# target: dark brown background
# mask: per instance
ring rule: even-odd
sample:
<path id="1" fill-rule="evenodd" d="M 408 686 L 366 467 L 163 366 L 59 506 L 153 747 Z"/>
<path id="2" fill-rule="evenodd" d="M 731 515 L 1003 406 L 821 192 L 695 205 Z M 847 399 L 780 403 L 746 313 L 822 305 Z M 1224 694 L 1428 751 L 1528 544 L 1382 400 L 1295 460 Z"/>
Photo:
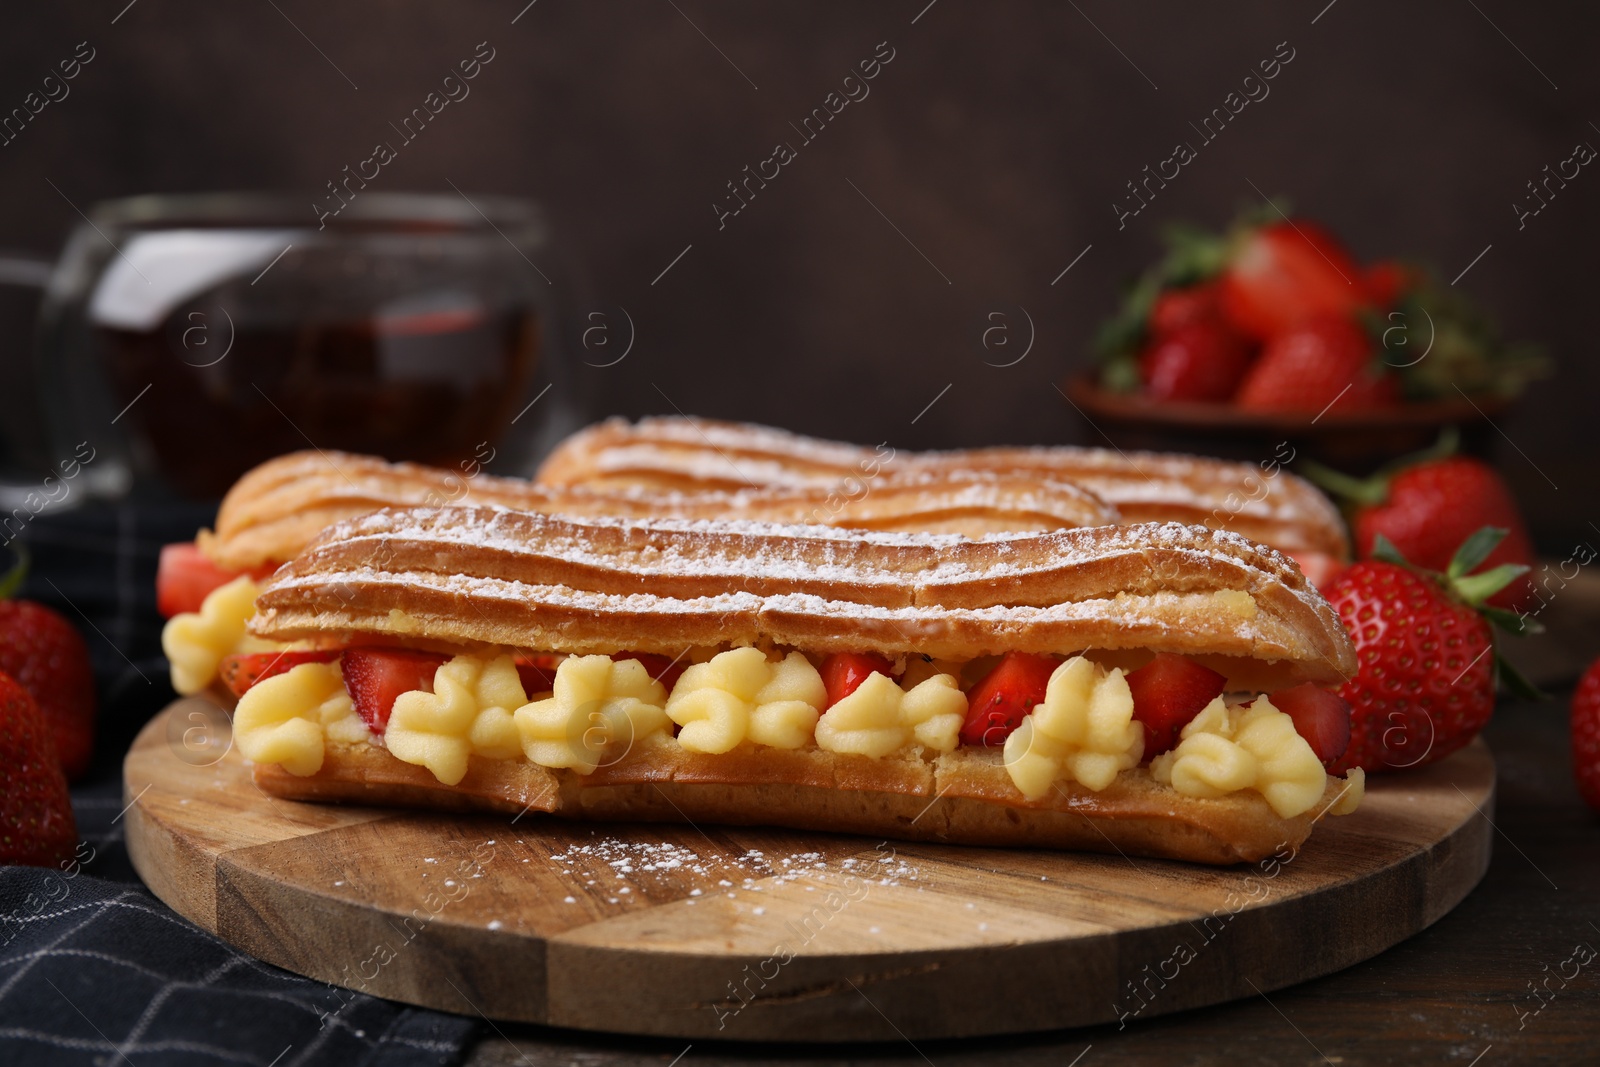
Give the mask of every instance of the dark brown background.
<path id="1" fill-rule="evenodd" d="M 137 192 L 272 187 L 316 194 L 486 39 L 497 52 L 464 101 L 447 108 L 372 187 L 514 193 L 543 201 L 564 245 L 570 318 L 603 304 L 625 306 L 638 327 L 634 352 L 615 368 L 581 371 L 596 414 L 692 411 L 901 446 L 1096 440 L 1051 387 L 1085 358 L 1085 342 L 1127 278 L 1153 255 L 1159 225 L 1180 218 L 1220 225 L 1259 188 L 1332 225 L 1364 257 L 1406 254 L 1433 261 L 1448 280 L 1493 244 L 1460 285 L 1497 312 L 1510 334 L 1542 341 L 1561 366 L 1504 423 L 1499 455 L 1549 551 L 1562 551 L 1599 516 L 1590 435 L 1597 374 L 1589 353 L 1598 177 L 1585 172 L 1520 233 L 1511 205 L 1543 167 L 1565 158 L 1580 139 L 1599 145 L 1594 13 L 1569 4 L 1450 0 L 1381 5 L 1370 0 L 1134 4 L 924 3 L 577 2 L 540 0 L 512 24 L 524 2 L 339 4 L 286 0 L 220 4 L 111 0 L 8 9 L 0 39 L 0 111 L 7 111 L 86 38 L 98 56 L 0 157 L 0 244 L 51 252 L 77 215 L 49 181 L 76 204 Z M 1143 166 L 1157 161 L 1283 40 L 1296 59 L 1126 230 L 1118 231 L 1111 203 Z M 742 166 L 760 161 L 881 40 L 895 48 L 894 62 L 721 233 L 711 205 Z M 990 311 L 1032 315 L 1038 339 L 1027 359 L 1006 369 L 979 342 Z M 3 360 L 16 361 L 26 345 L 15 300 L 7 299 Z M 1057 285 L 1050 282 L 1088 244 L 1094 247 Z M 656 286 L 650 282 L 689 243 L 694 246 Z M 947 382 L 954 387 L 912 424 Z"/>

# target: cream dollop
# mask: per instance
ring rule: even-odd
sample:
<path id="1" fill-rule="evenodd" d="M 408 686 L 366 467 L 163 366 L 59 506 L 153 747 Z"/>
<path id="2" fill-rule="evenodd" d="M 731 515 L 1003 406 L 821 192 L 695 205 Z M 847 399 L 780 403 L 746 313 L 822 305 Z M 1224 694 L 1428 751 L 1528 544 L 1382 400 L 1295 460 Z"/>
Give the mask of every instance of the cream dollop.
<path id="1" fill-rule="evenodd" d="M 318 772 L 325 758 L 325 740 L 352 743 L 371 740 L 371 733 L 355 711 L 336 663 L 306 663 L 253 685 L 240 699 L 233 718 L 233 735 L 242 755 L 257 763 L 280 764 L 292 774 L 304 776 Z"/>
<path id="2" fill-rule="evenodd" d="M 915 743 L 938 752 L 954 751 L 967 709 L 967 701 L 955 678 L 947 674 L 934 674 L 907 690 L 885 675 L 872 673 L 854 691 L 837 702 L 816 722 L 815 739 L 819 748 L 828 751 L 880 758 Z"/>
<path id="3" fill-rule="evenodd" d="M 1134 700 L 1120 667 L 1108 671 L 1080 655 L 1062 662 L 1049 677 L 1045 698 L 1008 737 L 1003 748 L 1004 765 L 1015 786 L 1031 801 L 1045 796 L 1059 778 L 1071 779 L 1096 792 L 1107 788 L 1121 770 L 1137 766 L 1143 754 L 1143 726 L 1133 720 Z"/>
<path id="4" fill-rule="evenodd" d="M 458 655 L 436 669 L 432 693 L 420 690 L 401 693 L 395 700 L 383 739 L 390 752 L 403 761 L 428 768 L 441 783 L 454 786 L 465 776 L 469 756 L 476 755 L 494 759 L 511 759 L 522 753 L 521 739 L 513 714 L 528 702 L 511 654 L 502 654 L 490 659 L 468 655 Z"/>
<path id="5" fill-rule="evenodd" d="M 715 754 L 728 752 L 745 741 L 774 748 L 798 749 L 810 741 L 827 694 L 820 675 L 804 655 L 793 651 L 781 660 L 771 662 L 759 648 L 741 648 L 717 654 L 710 661 L 690 666 L 678 680 L 666 705 L 666 714 L 681 727 L 677 739 L 686 751 Z"/>
<path id="6" fill-rule="evenodd" d="M 172 685 L 179 694 L 191 695 L 206 689 L 216 678 L 222 657 L 236 653 L 271 650 L 281 646 L 247 635 L 246 624 L 253 614 L 258 587 L 248 575 L 242 575 L 215 589 L 206 596 L 198 613 L 178 613 L 164 625 L 161 637 L 163 650 L 169 662 Z"/>
<path id="7" fill-rule="evenodd" d="M 570 656 L 559 664 L 550 697 L 520 706 L 513 714 L 525 756 L 532 762 L 549 768 L 570 768 L 582 774 L 592 773 L 598 766 L 619 761 L 636 742 L 669 729 L 671 721 L 665 712 L 666 692 L 661 683 L 652 679 L 643 664 L 633 659 L 614 661 L 605 655 Z"/>
<path id="8" fill-rule="evenodd" d="M 1275 708 L 1265 695 L 1246 705 L 1229 706 L 1218 696 L 1181 730 L 1178 746 L 1152 760 L 1151 775 L 1185 796 L 1211 799 L 1248 788 L 1261 794 L 1279 817 L 1290 818 L 1311 809 L 1322 797 L 1328 780 L 1325 769 L 1308 743 L 1296 732 L 1292 718 Z"/>

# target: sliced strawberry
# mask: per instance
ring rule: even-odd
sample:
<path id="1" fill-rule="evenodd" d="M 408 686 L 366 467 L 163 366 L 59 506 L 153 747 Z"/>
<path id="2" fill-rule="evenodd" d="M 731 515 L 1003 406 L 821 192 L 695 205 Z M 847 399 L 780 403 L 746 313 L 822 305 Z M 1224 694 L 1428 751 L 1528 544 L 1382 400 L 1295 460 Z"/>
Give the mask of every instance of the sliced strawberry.
<path id="1" fill-rule="evenodd" d="M 633 659 L 643 664 L 651 677 L 661 682 L 670 693 L 678 678 L 689 665 L 681 655 L 675 660 L 663 655 L 632 652 L 621 652 L 611 655 L 614 661 Z"/>
<path id="2" fill-rule="evenodd" d="M 1144 725 L 1145 733 L 1145 760 L 1176 747 L 1181 731 L 1195 716 L 1224 691 L 1226 677 L 1182 656 L 1161 652 L 1149 663 L 1125 676 L 1134 700 L 1133 717 Z"/>
<path id="3" fill-rule="evenodd" d="M 1348 747 L 1351 736 L 1351 705 L 1339 695 L 1307 683 L 1270 694 L 1269 700 L 1276 709 L 1290 716 L 1298 733 L 1307 741 L 1324 765 L 1329 765 L 1342 756 Z"/>
<path id="4" fill-rule="evenodd" d="M 449 657 L 428 652 L 372 647 L 346 649 L 342 662 L 343 679 L 357 711 L 374 733 L 383 734 L 395 700 L 401 693 L 418 690 L 432 692 L 432 682 L 437 668 L 447 662 Z"/>
<path id="5" fill-rule="evenodd" d="M 546 655 L 515 657 L 515 664 L 524 692 L 528 695 L 539 693 L 550 692 L 553 688 L 557 665 L 553 657 Z"/>
<path id="6" fill-rule="evenodd" d="M 1008 651 L 997 666 L 974 686 L 968 694 L 968 713 L 960 734 L 961 742 L 971 745 L 998 746 L 1016 729 L 1035 706 L 1044 700 L 1049 679 L 1062 660 L 1058 657 Z"/>
<path id="7" fill-rule="evenodd" d="M 277 568 L 275 564 L 267 564 L 249 571 L 229 571 L 216 566 L 192 541 L 164 545 L 160 552 L 156 585 L 158 609 L 162 616 L 168 618 L 183 612 L 198 612 L 209 593 L 245 572 L 258 579 L 268 576 Z"/>
<path id="8" fill-rule="evenodd" d="M 285 673 L 296 666 L 307 663 L 329 663 L 342 656 L 342 650 L 331 650 L 285 651 L 238 654 L 223 657 L 219 666 L 219 675 L 224 684 L 237 696 L 241 696 L 261 680 Z"/>
<path id="9" fill-rule="evenodd" d="M 891 675 L 892 665 L 888 660 L 880 656 L 864 653 L 833 653 L 825 660 L 820 672 L 825 686 L 829 707 L 855 691 L 870 674 L 877 673 L 887 676 Z"/>

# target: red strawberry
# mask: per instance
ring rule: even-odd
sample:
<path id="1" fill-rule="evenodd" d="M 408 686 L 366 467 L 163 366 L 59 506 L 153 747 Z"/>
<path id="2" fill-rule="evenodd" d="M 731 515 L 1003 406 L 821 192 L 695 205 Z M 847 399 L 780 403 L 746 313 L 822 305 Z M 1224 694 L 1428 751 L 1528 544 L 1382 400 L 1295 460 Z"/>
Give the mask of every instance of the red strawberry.
<path id="1" fill-rule="evenodd" d="M 524 692 L 529 695 L 552 691 L 558 665 L 552 657 L 544 656 L 531 657 L 517 656 L 515 663 Z"/>
<path id="2" fill-rule="evenodd" d="M 1580 794 L 1590 807 L 1600 811 L 1600 659 L 1596 659 L 1584 674 L 1573 696 L 1571 704 L 1571 732 L 1573 767 Z"/>
<path id="3" fill-rule="evenodd" d="M 1371 304 L 1380 309 L 1393 307 L 1404 293 L 1415 286 L 1417 282 L 1416 273 L 1410 268 L 1391 259 L 1370 264 L 1363 273 L 1362 283 L 1365 287 Z"/>
<path id="4" fill-rule="evenodd" d="M 224 656 L 219 665 L 219 675 L 224 684 L 237 696 L 243 696 L 246 691 L 262 680 L 287 672 L 296 666 L 307 663 L 328 663 L 340 658 L 342 650 L 283 651 L 241 654 Z"/>
<path id="5" fill-rule="evenodd" d="M 1308 683 L 1269 694 L 1269 699 L 1274 708 L 1290 716 L 1297 732 L 1305 739 L 1325 766 L 1338 759 L 1348 748 L 1351 737 L 1351 706 L 1343 697 Z"/>
<path id="6" fill-rule="evenodd" d="M 865 653 L 833 653 L 824 662 L 820 672 L 827 694 L 827 706 L 831 706 L 852 693 L 874 672 L 889 676 L 893 667 L 884 657 Z"/>
<path id="7" fill-rule="evenodd" d="M 1157 296 L 1152 306 L 1148 323 L 1148 332 L 1155 337 L 1165 336 L 1190 323 L 1205 321 L 1216 321 L 1220 316 L 1219 292 L 1215 281 L 1186 287 L 1164 289 Z"/>
<path id="8" fill-rule="evenodd" d="M 625 652 L 613 654 L 611 658 L 615 660 L 634 659 L 642 663 L 652 678 L 661 682 L 670 694 L 678 678 L 689 665 L 681 655 L 675 660 L 663 655 L 646 653 Z"/>
<path id="9" fill-rule="evenodd" d="M 1264 226 L 1248 233 L 1234 251 L 1221 278 L 1220 297 L 1224 314 L 1239 331 L 1261 340 L 1271 339 L 1314 318 L 1325 317 L 1349 318 L 1368 299 L 1361 270 L 1334 237 L 1315 223 L 1299 219 Z"/>
<path id="10" fill-rule="evenodd" d="M 1320 590 L 1347 565 L 1344 561 L 1330 554 L 1311 550 L 1284 552 L 1294 560 L 1308 580 Z"/>
<path id="11" fill-rule="evenodd" d="M 248 571 L 228 571 L 216 566 L 192 541 L 164 545 L 160 553 L 157 578 L 157 606 L 161 616 L 168 618 L 182 612 L 198 612 L 206 596 L 212 591 L 247 572 L 259 580 L 271 574 L 276 568 L 276 564 L 266 564 Z"/>
<path id="12" fill-rule="evenodd" d="M 73 857 L 77 843 L 77 832 L 66 781 L 56 754 L 50 726 L 26 689 L 8 674 L 0 673 L 0 864 L 52 866 Z"/>
<path id="13" fill-rule="evenodd" d="M 972 745 L 999 746 L 1016 729 L 1035 706 L 1044 700 L 1049 679 L 1061 661 L 1059 657 L 1009 651 L 996 666 L 969 691 L 967 717 L 960 733 L 961 743 Z"/>
<path id="14" fill-rule="evenodd" d="M 1145 395 L 1156 400 L 1173 401 L 1214 402 L 1229 400 L 1250 367 L 1253 354 L 1250 344 L 1215 318 L 1185 323 L 1156 336 L 1139 357 L 1139 369 Z"/>
<path id="15" fill-rule="evenodd" d="M 1133 717 L 1143 724 L 1145 735 L 1145 760 L 1169 750 L 1177 744 L 1181 730 L 1203 709 L 1224 692 L 1225 676 L 1179 655 L 1159 652 L 1150 663 L 1127 674 L 1126 678 L 1134 700 Z"/>
<path id="16" fill-rule="evenodd" d="M 79 632 L 61 614 L 31 601 L 0 600 L 0 668 L 29 691 L 54 733 L 55 747 L 67 779 L 76 779 L 87 769 L 93 750 L 96 707 L 94 678 L 87 648 Z"/>
<path id="17" fill-rule="evenodd" d="M 1244 380 L 1234 400 L 1243 409 L 1262 411 L 1291 411 L 1318 414 L 1328 409 L 1347 412 L 1391 406 L 1399 400 L 1397 381 L 1373 363 L 1373 345 L 1363 330 L 1348 318 L 1322 318 L 1304 322 L 1270 340 Z"/>
<path id="18" fill-rule="evenodd" d="M 417 690 L 432 692 L 432 683 L 437 668 L 449 660 L 448 656 L 418 651 L 372 647 L 346 649 L 342 661 L 342 676 L 357 711 L 374 733 L 384 733 L 395 700 L 401 693 Z"/>
<path id="19" fill-rule="evenodd" d="M 1488 525 L 1506 530 L 1507 534 L 1478 570 L 1486 570 L 1507 563 L 1536 567 L 1536 553 L 1513 494 L 1491 465 L 1464 455 L 1429 459 L 1365 481 L 1334 478 L 1324 484 L 1359 504 L 1351 518 L 1358 557 L 1370 557 L 1377 537 L 1382 535 L 1416 566 L 1443 571 L 1456 548 L 1475 530 Z M 1531 607 L 1534 597 L 1532 579 L 1523 575 L 1489 600 L 1494 606 L 1516 610 Z"/>
<path id="20" fill-rule="evenodd" d="M 1371 772 L 1403 768 L 1436 761 L 1468 743 L 1488 721 L 1494 709 L 1496 658 L 1492 655 L 1493 637 L 1486 615 L 1493 616 L 1496 609 L 1480 609 L 1481 602 L 1523 571 L 1510 565 L 1477 575 L 1467 576 L 1496 545 L 1503 533 L 1485 528 L 1466 540 L 1443 575 L 1413 569 L 1385 542 L 1380 542 L 1378 559 L 1360 561 L 1344 571 L 1323 591 L 1348 629 L 1359 658 L 1358 673 L 1338 691 L 1353 708 L 1350 745 L 1329 770 L 1339 775 L 1354 765 Z M 1508 681 L 1518 681 L 1507 665 L 1499 664 Z"/>

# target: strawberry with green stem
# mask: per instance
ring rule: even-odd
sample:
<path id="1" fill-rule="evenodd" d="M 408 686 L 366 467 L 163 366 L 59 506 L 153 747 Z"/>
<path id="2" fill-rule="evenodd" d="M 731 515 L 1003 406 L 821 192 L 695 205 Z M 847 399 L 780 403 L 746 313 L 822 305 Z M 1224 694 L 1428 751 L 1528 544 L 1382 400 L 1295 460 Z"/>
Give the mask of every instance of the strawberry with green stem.
<path id="1" fill-rule="evenodd" d="M 1494 710 L 1496 677 L 1521 696 L 1538 694 L 1496 651 L 1491 623 L 1517 636 L 1537 631 L 1536 623 L 1484 603 L 1527 569 L 1519 564 L 1505 564 L 1473 574 L 1506 536 L 1506 531 L 1485 526 L 1464 540 L 1443 573 L 1421 569 L 1408 562 L 1385 538 L 1379 537 L 1372 558 L 1352 565 L 1331 582 L 1324 593 L 1344 622 L 1357 651 L 1358 671 L 1338 692 L 1352 705 L 1351 743 L 1329 771 L 1339 775 L 1355 765 L 1373 773 L 1435 762 L 1470 742 L 1488 721 Z"/>
<path id="2" fill-rule="evenodd" d="M 1319 318 L 1342 317 L 1361 324 L 1372 338 L 1371 350 L 1386 355 L 1373 380 L 1386 383 L 1377 400 L 1393 401 L 1387 392 L 1397 384 L 1407 401 L 1457 396 L 1457 387 L 1471 395 L 1513 396 L 1548 371 L 1548 360 L 1532 345 L 1505 342 L 1495 325 L 1459 291 L 1441 283 L 1429 270 L 1410 264 L 1382 260 L 1363 271 L 1333 236 L 1315 223 L 1295 216 L 1281 199 L 1245 211 L 1221 234 L 1176 224 L 1164 231 L 1165 254 L 1133 283 L 1116 313 L 1098 331 L 1092 346 L 1101 362 L 1100 383 L 1111 391 L 1129 393 L 1141 391 L 1140 356 L 1173 327 L 1206 316 L 1247 337 L 1268 342 Z M 1362 394 L 1355 403 L 1376 406 Z"/>
<path id="3" fill-rule="evenodd" d="M 1534 547 L 1511 489 L 1492 466 L 1478 459 L 1456 454 L 1460 434 L 1451 426 L 1431 449 L 1402 459 L 1367 479 L 1358 479 L 1307 460 L 1301 473 L 1345 502 L 1358 558 L 1372 557 L 1378 538 L 1384 538 L 1417 567 L 1441 571 L 1448 567 L 1456 550 L 1473 532 L 1487 526 L 1505 529 L 1505 537 L 1475 570 L 1486 570 L 1512 563 L 1530 571 L 1537 563 Z M 1533 603 L 1533 582 L 1521 574 L 1489 599 L 1494 607 L 1525 610 Z"/>

